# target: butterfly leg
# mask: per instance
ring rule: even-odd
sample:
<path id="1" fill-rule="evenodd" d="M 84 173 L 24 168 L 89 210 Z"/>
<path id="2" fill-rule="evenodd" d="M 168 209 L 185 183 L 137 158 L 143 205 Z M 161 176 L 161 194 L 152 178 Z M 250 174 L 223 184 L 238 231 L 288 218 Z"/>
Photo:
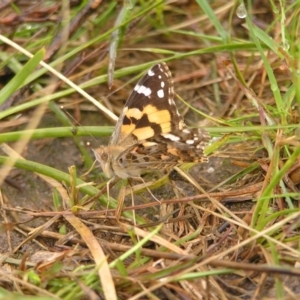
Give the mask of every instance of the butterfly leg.
<path id="1" fill-rule="evenodd" d="M 138 177 L 138 179 L 142 181 L 145 185 L 145 187 L 149 193 L 157 202 L 161 203 L 161 201 L 154 196 L 154 195 L 148 187 L 146 183 L 142 177 Z"/>
<path id="2" fill-rule="evenodd" d="M 131 177 L 130 179 L 129 177 L 128 182 L 130 189 L 132 203 L 132 207 L 136 206 L 135 205 L 134 200 L 134 195 L 133 190 Z M 135 211 L 133 208 L 132 213 L 134 226 L 136 226 L 136 218 Z"/>
<path id="3" fill-rule="evenodd" d="M 106 185 L 107 193 L 107 205 L 106 210 L 110 209 L 109 208 L 110 194 L 109 190 L 110 192 L 110 183 L 114 181 L 116 179 L 115 176 L 113 177 L 107 181 Z"/>

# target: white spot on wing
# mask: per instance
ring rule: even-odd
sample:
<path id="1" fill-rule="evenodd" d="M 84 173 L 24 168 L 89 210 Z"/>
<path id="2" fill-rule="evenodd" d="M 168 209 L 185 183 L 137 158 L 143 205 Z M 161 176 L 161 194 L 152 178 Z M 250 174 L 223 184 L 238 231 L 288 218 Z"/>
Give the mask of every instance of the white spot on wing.
<path id="1" fill-rule="evenodd" d="M 146 87 L 142 85 L 136 85 L 134 89 L 138 94 L 142 94 L 147 97 L 148 96 L 150 95 L 152 91 L 151 90 L 151 89 Z"/>
<path id="2" fill-rule="evenodd" d="M 160 79 L 163 77 L 160 75 L 157 77 Z"/>
<path id="3" fill-rule="evenodd" d="M 161 84 L 161 88 L 164 88 L 165 84 L 166 83 L 162 81 Z"/>
<path id="4" fill-rule="evenodd" d="M 157 94 L 159 98 L 163 98 L 164 96 L 164 91 L 161 89 L 157 91 Z"/>
<path id="5" fill-rule="evenodd" d="M 150 76 L 154 76 L 155 74 L 152 69 L 149 69 L 148 72 L 149 77 Z"/>
<path id="6" fill-rule="evenodd" d="M 179 137 L 169 133 L 165 134 L 162 134 L 163 137 L 172 141 L 176 142 L 180 140 L 180 138 Z"/>
<path id="7" fill-rule="evenodd" d="M 157 146 L 157 143 L 153 142 L 144 142 L 142 145 L 145 147 L 150 147 Z"/>
<path id="8" fill-rule="evenodd" d="M 194 144 L 194 140 L 186 140 L 186 143 L 191 145 Z"/>

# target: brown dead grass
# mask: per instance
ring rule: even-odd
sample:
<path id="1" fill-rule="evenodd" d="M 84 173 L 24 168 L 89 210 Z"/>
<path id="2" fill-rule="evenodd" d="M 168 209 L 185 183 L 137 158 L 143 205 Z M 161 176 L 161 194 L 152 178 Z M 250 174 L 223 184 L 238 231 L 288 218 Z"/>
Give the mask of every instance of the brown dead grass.
<path id="1" fill-rule="evenodd" d="M 110 277 L 119 299 L 216 299 L 246 299 L 277 298 L 281 287 L 286 299 L 296 299 L 299 294 L 298 245 L 298 231 L 295 219 L 280 216 L 261 233 L 254 231 L 250 225 L 255 203 L 267 183 L 265 177 L 270 167 L 270 162 L 259 135 L 248 137 L 245 132 L 230 133 L 230 138 L 237 141 L 218 147 L 211 155 L 209 164 L 192 167 L 190 173 L 201 186 L 201 192 L 179 176 L 167 184 L 150 190 L 158 202 L 145 190 L 134 195 L 135 208 L 131 207 L 131 195 L 126 197 L 123 211 L 134 210 L 137 216 L 143 218 L 144 224 L 135 225 L 131 218 L 122 216 L 116 220 L 116 211 L 102 206 L 94 199 L 83 198 L 74 185 L 67 188 L 32 173 L 18 169 L 12 170 L 2 187 L 1 202 L 2 223 L 0 284 L 4 289 L 24 294 L 58 298 L 99 299 L 103 294 L 114 296 L 108 281 Z M 228 52 L 198 54 L 167 62 L 173 74 L 176 92 L 192 106 L 213 118 L 202 119 L 178 100 L 178 106 L 188 125 L 220 128 L 210 133 L 219 137 L 226 122 L 235 118 L 252 115 L 243 124 L 262 125 L 257 110 L 245 95 L 245 89 L 235 77 L 235 72 Z M 184 53 L 206 47 L 208 42 L 195 37 L 172 32 L 161 32 L 160 28 L 180 29 L 212 36 L 217 34 L 210 20 L 203 15 L 194 1 L 178 1 L 163 7 L 163 23 L 158 25 L 159 11 L 132 22 L 119 48 L 116 61 L 115 70 L 169 57 L 165 54 L 146 50 L 157 48 Z M 44 139 L 29 142 L 22 154 L 26 158 L 67 172 L 70 165 L 76 165 L 78 174 L 87 171 L 75 143 L 69 139 Z M 254 51 L 242 50 L 234 53 L 238 68 L 247 84 L 264 106 L 274 107 L 274 98 L 261 57 Z M 72 81 L 79 84 L 104 72 L 108 64 L 106 41 L 86 49 L 71 60 L 65 61 L 62 70 Z M 60 3 L 53 1 L 51 8 L 26 4 L 22 4 L 19 18 L 8 5 L 1 13 L 4 34 L 12 36 L 20 26 L 50 19 L 53 26 L 58 26 Z M 106 84 L 89 87 L 86 91 L 104 104 L 117 115 L 121 113 L 123 105 L 134 85 L 127 83 L 133 76 L 124 76 L 115 79 L 111 91 Z M 59 100 L 76 120 L 84 126 L 111 124 L 108 119 L 83 98 L 75 94 Z M 224 28 L 231 29 L 231 37 L 248 40 L 248 33 L 243 20 L 233 16 L 232 24 L 227 23 L 234 3 L 215 1 L 213 9 Z M 275 53 L 269 52 L 267 56 L 282 92 L 287 91 L 290 74 L 287 65 Z M 275 17 L 268 1 L 255 1 L 253 10 L 256 24 L 265 30 Z M 60 49 L 66 41 L 69 47 L 94 36 L 86 30 L 85 35 L 74 41 L 61 39 L 47 48 L 48 63 L 54 58 L 54 49 Z M 285 184 L 292 191 L 297 191 L 299 165 L 295 165 L 284 177 Z M 158 224 L 164 224 L 158 234 L 123 260 L 121 256 L 132 249 L 139 241 L 147 236 Z M 60 124 L 49 108 L 41 117 L 40 128 L 54 127 Z M 102 2 L 96 11 L 89 10 L 79 23 L 86 24 L 108 6 Z M 64 200 L 59 210 L 54 210 L 52 198 L 53 185 Z M 284 198 L 278 197 L 272 203 L 270 210 L 279 211 L 287 207 Z M 3 125 L 3 132 L 21 130 L 23 126 L 18 122 Z M 111 190 L 111 195 L 121 201 L 123 196 L 118 182 Z M 13 100 L 10 106 L 37 96 L 30 91 L 18 100 Z M 280 37 L 279 26 L 274 26 L 270 34 L 275 40 Z M 31 111 L 23 111 L 24 126 L 30 120 Z M 103 32 L 112 27 L 114 20 L 110 19 L 102 26 Z M 161 174 L 152 174 L 145 177 L 145 182 L 160 178 Z M 238 174 L 256 162 L 258 166 L 246 174 Z M 269 232 L 278 232 L 282 237 L 273 234 L 262 243 L 258 242 Z M 24 46 L 28 39 L 14 37 L 14 41 Z M 70 37 L 81 27 L 73 23 L 70 30 Z M 86 181 L 106 182 L 98 177 L 85 177 Z M 57 81 L 52 88 L 52 92 L 65 88 Z M 295 124 L 298 120 L 298 115 L 295 111 L 290 121 Z M 95 148 L 98 143 L 89 137 L 82 140 L 91 142 Z M 31 272 L 38 275 L 40 282 L 35 282 Z M 279 261 L 274 261 L 274 251 L 278 253 Z M 67 289 L 63 293 L 55 283 Z M 103 262 L 107 260 L 113 267 Z M 9 47 L 6 51 L 12 53 Z"/>

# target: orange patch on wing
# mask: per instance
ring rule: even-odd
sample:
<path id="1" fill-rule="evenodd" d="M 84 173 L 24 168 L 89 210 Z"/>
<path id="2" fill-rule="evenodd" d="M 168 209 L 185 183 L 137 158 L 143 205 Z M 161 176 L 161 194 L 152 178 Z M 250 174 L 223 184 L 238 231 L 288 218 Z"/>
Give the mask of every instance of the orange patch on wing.
<path id="1" fill-rule="evenodd" d="M 159 110 L 154 106 L 149 104 L 144 108 L 143 113 L 145 113 L 147 116 L 150 123 L 154 123 L 160 125 L 162 133 L 167 133 L 171 131 L 171 115 L 169 111 L 167 110 Z"/>
<path id="2" fill-rule="evenodd" d="M 144 107 L 143 111 L 136 108 L 127 109 L 125 113 L 126 116 L 130 121 L 132 117 L 137 120 L 137 121 L 143 117 L 143 115 L 146 115 L 150 123 L 154 123 L 161 126 L 161 133 L 168 133 L 172 130 L 171 121 L 171 113 L 167 110 L 159 110 L 154 105 L 149 104 Z M 132 133 L 136 136 L 138 140 L 144 140 L 153 137 L 155 133 L 151 126 L 147 126 L 140 128 L 136 129 L 136 124 L 133 123 L 128 125 L 122 125 L 121 130 L 122 133 L 127 135 Z"/>
<path id="3" fill-rule="evenodd" d="M 149 126 L 145 127 L 144 127 L 133 130 L 132 133 L 133 134 L 137 137 L 138 140 L 144 140 L 153 137 L 154 135 L 155 134 L 153 129 Z"/>
<path id="4" fill-rule="evenodd" d="M 126 117 L 130 119 L 130 118 L 141 119 L 141 118 L 143 114 L 144 113 L 140 110 L 136 108 L 130 108 L 132 109 L 128 109 L 128 110 L 125 115 L 126 115 Z"/>
<path id="5" fill-rule="evenodd" d="M 165 123 L 161 123 L 160 126 L 163 134 L 166 133 L 172 132 L 171 131 L 171 122 L 163 122 Z"/>
<path id="6" fill-rule="evenodd" d="M 164 154 L 161 154 L 160 158 L 162 158 L 160 159 L 164 161 L 165 160 L 169 160 L 170 158 L 171 157 Z"/>
<path id="7" fill-rule="evenodd" d="M 184 122 L 182 119 L 179 123 L 179 127 L 178 125 L 179 129 L 180 130 L 181 130 L 186 127 Z"/>
<path id="8" fill-rule="evenodd" d="M 122 125 L 121 128 L 121 133 L 126 134 L 124 135 L 128 135 L 132 133 L 136 126 L 134 125 L 136 124 L 131 124 L 129 125 Z"/>
<path id="9" fill-rule="evenodd" d="M 151 105 L 149 105 L 145 107 L 144 111 L 147 115 L 150 122 L 159 124 L 161 123 L 170 122 L 171 120 L 171 116 L 169 111 L 168 110 L 164 110 L 158 111 L 154 106 L 155 110 L 149 109 L 147 108 Z M 151 113 L 149 112 L 147 111 L 151 111 Z"/>
<path id="10" fill-rule="evenodd" d="M 158 111 L 157 107 L 154 106 L 150 104 L 149 104 L 145 106 L 143 110 L 143 113 L 147 115 L 156 114 Z"/>
<path id="11" fill-rule="evenodd" d="M 155 142 L 144 142 L 143 145 L 145 148 L 156 146 L 157 146 L 157 143 Z"/>
<path id="12" fill-rule="evenodd" d="M 180 156 L 178 150 L 179 149 L 174 148 L 170 148 L 166 151 L 169 153 L 175 156 L 179 157 Z"/>

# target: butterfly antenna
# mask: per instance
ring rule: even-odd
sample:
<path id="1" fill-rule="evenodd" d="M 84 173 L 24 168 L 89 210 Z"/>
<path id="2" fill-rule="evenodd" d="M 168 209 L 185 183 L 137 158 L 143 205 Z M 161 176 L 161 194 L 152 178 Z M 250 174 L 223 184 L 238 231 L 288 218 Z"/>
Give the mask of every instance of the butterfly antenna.
<path id="1" fill-rule="evenodd" d="M 94 136 L 89 133 L 85 128 L 85 127 L 80 124 L 64 107 L 62 104 L 60 107 L 63 111 L 76 125 L 75 127 L 73 124 L 70 124 L 70 126 L 74 127 L 72 128 L 72 132 L 75 131 L 76 133 L 76 126 L 79 126 L 84 129 L 91 138 L 95 141 L 97 141 Z"/>
<path id="2" fill-rule="evenodd" d="M 149 193 L 157 202 L 161 203 L 161 201 L 155 197 L 153 193 L 151 191 L 147 186 L 146 182 L 144 181 L 142 177 L 139 177 L 140 180 L 144 183 L 146 188 Z"/>

